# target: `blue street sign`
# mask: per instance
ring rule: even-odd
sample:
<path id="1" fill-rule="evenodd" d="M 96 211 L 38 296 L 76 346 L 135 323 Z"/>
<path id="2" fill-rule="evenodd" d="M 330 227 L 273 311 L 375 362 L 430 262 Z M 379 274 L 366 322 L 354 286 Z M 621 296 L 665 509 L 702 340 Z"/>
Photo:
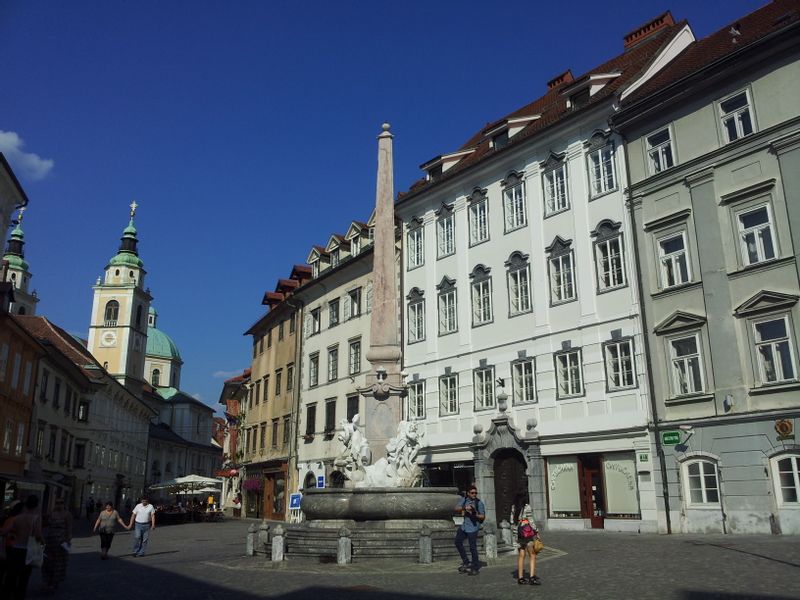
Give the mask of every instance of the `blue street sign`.
<path id="1" fill-rule="evenodd" d="M 290 496 L 290 501 L 289 506 L 290 510 L 300 509 L 301 505 L 302 493 L 291 493 Z"/>
<path id="2" fill-rule="evenodd" d="M 324 488 L 325 486 L 325 475 L 321 475 L 317 477 L 317 483 L 316 487 L 319 488 Z"/>

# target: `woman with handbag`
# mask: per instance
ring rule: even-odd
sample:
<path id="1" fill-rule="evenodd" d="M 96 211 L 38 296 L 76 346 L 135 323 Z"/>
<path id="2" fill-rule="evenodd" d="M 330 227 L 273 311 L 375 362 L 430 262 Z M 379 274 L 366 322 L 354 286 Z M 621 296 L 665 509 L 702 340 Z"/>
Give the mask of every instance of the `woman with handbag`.
<path id="1" fill-rule="evenodd" d="M 108 554 L 114 537 L 116 523 L 119 523 L 124 529 L 129 529 L 123 521 L 111 502 L 110 501 L 105 504 L 104 510 L 100 512 L 92 531 L 97 532 L 99 527 L 99 532 L 101 543 L 101 559 L 104 560 L 108 558 Z"/>
<path id="2" fill-rule="evenodd" d="M 523 517 L 519 523 L 517 530 L 518 560 L 518 584 L 541 585 L 541 580 L 536 574 L 536 555 L 543 549 L 543 544 L 539 537 L 539 533 L 535 528 L 532 522 L 527 518 Z M 525 580 L 524 573 L 524 564 L 526 554 L 529 558 L 529 578 Z"/>
<path id="3" fill-rule="evenodd" d="M 72 534 L 72 515 L 66 510 L 64 500 L 60 498 L 55 501 L 53 510 L 47 519 L 45 530 L 45 557 L 42 567 L 42 573 L 45 586 L 51 589 L 55 589 L 65 579 Z"/>
<path id="4" fill-rule="evenodd" d="M 24 600 L 27 590 L 28 583 L 33 566 L 42 566 L 39 560 L 45 539 L 42 534 L 41 521 L 38 511 L 39 500 L 37 496 L 29 495 L 25 502 L 25 508 L 23 512 L 4 524 L 0 534 L 5 535 L 13 534 L 13 545 L 7 548 L 7 570 L 1 597 L 10 600 Z"/>

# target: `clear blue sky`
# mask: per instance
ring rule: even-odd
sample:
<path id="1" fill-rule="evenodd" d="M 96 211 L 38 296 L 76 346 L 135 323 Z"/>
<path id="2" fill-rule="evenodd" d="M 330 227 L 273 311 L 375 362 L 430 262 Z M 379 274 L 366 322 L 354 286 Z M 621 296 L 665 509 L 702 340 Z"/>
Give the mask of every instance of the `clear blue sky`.
<path id="1" fill-rule="evenodd" d="M 142 256 L 162 329 L 176 341 L 185 360 L 181 387 L 216 408 L 223 378 L 249 365 L 250 341 L 241 334 L 264 313 L 261 296 L 306 257 L 313 244 L 325 244 L 331 232 L 344 233 L 351 219 L 367 220 L 374 202 L 377 133 L 387 119 L 395 135 L 395 191 L 405 190 L 420 176 L 419 165 L 436 155 L 456 149 L 478 128 L 544 94 L 547 80 L 570 67 L 576 76 L 622 51 L 622 35 L 669 8 L 677 20 L 686 18 L 700 38 L 764 4 L 764 0 L 513 2 L 405 0 L 401 2 L 179 1 L 162 2 L 1 0 L 0 5 L 0 54 L 3 58 L 3 92 L 0 96 L 0 143 L 31 200 L 24 227 L 34 286 L 40 295 L 39 313 L 71 332 L 87 336 L 93 283 L 117 248 L 132 199 L 141 205 L 136 219 Z"/>

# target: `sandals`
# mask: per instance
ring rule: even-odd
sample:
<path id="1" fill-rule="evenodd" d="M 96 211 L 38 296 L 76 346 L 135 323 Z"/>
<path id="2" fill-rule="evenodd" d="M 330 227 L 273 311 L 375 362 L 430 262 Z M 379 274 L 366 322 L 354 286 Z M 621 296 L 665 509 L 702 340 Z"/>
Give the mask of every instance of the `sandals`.
<path id="1" fill-rule="evenodd" d="M 529 585 L 541 585 L 541 581 L 539 577 L 535 575 L 528 580 Z"/>
<path id="2" fill-rule="evenodd" d="M 521 585 L 528 583 L 528 579 L 527 581 L 525 577 L 522 577 L 518 578 L 518 584 Z"/>

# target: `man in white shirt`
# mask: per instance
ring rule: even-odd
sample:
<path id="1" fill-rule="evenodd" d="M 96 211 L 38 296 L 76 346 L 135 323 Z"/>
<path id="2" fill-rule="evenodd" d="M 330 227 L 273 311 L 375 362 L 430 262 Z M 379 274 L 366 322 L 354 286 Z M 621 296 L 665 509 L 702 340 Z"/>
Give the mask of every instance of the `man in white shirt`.
<path id="1" fill-rule="evenodd" d="M 148 498 L 142 497 L 140 502 L 134 508 L 132 512 L 128 529 L 135 525 L 133 540 L 134 538 L 133 553 L 134 557 L 140 557 L 144 556 L 148 541 L 150 531 L 155 530 L 155 509 L 149 502 Z"/>

